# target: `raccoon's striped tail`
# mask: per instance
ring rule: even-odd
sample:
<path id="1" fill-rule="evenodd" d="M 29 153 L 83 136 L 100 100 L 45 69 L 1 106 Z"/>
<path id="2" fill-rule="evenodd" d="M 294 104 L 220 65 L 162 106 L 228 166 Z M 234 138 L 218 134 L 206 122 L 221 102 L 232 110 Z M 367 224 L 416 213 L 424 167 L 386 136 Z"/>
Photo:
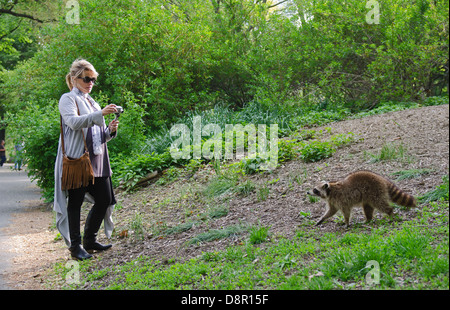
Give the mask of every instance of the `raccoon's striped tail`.
<path id="1" fill-rule="evenodd" d="M 395 185 L 395 184 L 391 183 L 388 187 L 388 189 L 389 195 L 392 201 L 399 205 L 410 208 L 413 208 L 417 206 L 416 201 L 416 199 L 411 195 L 404 192 Z"/>

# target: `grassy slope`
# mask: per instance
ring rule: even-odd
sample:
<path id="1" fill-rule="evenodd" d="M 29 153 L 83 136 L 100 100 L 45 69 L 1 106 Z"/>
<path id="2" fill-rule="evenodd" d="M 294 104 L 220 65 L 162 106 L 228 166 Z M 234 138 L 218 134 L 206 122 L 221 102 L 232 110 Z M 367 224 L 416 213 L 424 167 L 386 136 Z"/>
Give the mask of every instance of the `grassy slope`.
<path id="1" fill-rule="evenodd" d="M 313 226 L 311 221 L 296 229 L 295 237 L 288 239 L 281 236 L 266 236 L 267 229 L 254 227 L 250 233 L 247 242 L 218 251 L 206 252 L 199 257 L 182 262 L 172 261 L 160 261 L 144 256 L 118 266 L 102 266 L 101 259 L 81 263 L 81 283 L 69 285 L 65 282 L 53 283 L 53 287 L 119 289 L 366 289 L 449 289 L 449 281 L 448 180 L 447 181 L 447 198 L 421 204 L 415 219 L 399 222 L 387 222 L 369 230 L 362 224 L 356 224 L 351 230 L 334 233 L 325 233 Z M 71 270 L 59 264 L 55 270 L 63 280 Z"/>

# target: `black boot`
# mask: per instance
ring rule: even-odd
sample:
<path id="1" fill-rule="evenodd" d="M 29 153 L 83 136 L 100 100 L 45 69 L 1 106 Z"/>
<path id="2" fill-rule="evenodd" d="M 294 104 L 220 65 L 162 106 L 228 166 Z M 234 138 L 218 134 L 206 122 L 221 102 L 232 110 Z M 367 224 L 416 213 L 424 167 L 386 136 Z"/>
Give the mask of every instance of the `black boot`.
<path id="1" fill-rule="evenodd" d="M 83 244 L 85 250 L 91 253 L 94 251 L 103 251 L 108 249 L 112 247 L 112 244 L 104 245 L 96 241 L 97 234 L 103 220 L 104 216 L 104 212 L 94 212 L 97 211 L 93 208 L 89 213 L 86 222 L 84 231 Z"/>
<path id="2" fill-rule="evenodd" d="M 83 260 L 91 258 L 93 256 L 86 252 L 84 248 L 81 245 L 80 221 L 80 217 L 81 203 L 79 207 L 77 201 L 72 205 L 68 206 L 68 215 L 69 229 L 71 245 L 69 248 L 72 258 L 79 260 Z"/>
<path id="3" fill-rule="evenodd" d="M 91 255 L 85 251 L 85 249 L 79 244 L 78 244 L 71 246 L 69 249 L 71 253 L 72 258 L 79 260 L 84 260 L 92 258 L 92 255 Z"/>
<path id="4" fill-rule="evenodd" d="M 94 251 L 103 251 L 108 249 L 112 247 L 112 244 L 104 245 L 96 241 L 87 241 L 85 238 L 83 241 L 84 248 L 90 253 L 91 253 Z"/>

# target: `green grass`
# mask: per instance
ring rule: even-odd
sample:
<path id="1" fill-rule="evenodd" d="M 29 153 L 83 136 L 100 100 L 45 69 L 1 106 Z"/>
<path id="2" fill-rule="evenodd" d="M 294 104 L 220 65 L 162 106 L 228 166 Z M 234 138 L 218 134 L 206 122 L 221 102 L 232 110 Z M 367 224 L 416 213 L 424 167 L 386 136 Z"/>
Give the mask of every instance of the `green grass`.
<path id="1" fill-rule="evenodd" d="M 111 289 L 225 289 L 287 289 L 291 290 L 318 289 L 449 289 L 449 252 L 448 201 L 441 200 L 420 206 L 413 220 L 401 222 L 384 222 L 369 229 L 355 226 L 352 230 L 335 233 L 321 233 L 319 229 L 311 225 L 302 227 L 292 239 L 281 238 L 267 242 L 268 228 L 256 226 L 248 229 L 243 226 L 232 226 L 219 230 L 211 230 L 194 238 L 190 243 L 205 242 L 238 234 L 242 234 L 249 230 L 249 241 L 242 245 L 231 246 L 222 251 L 205 252 L 199 257 L 183 262 L 170 261 L 169 263 L 143 256 L 123 265 L 107 267 L 101 267 L 101 260 L 97 265 L 95 260 L 80 263 L 81 282 L 78 286 L 73 284 L 66 286 L 72 288 L 82 287 L 88 284 L 94 288 Z M 57 271 L 63 279 L 70 270 L 59 265 Z M 378 282 L 368 280 L 372 273 L 377 273 L 380 277 Z M 377 264 L 375 268 L 370 262 Z"/>
<path id="2" fill-rule="evenodd" d="M 403 161 L 408 160 L 407 150 L 405 146 L 401 144 L 386 143 L 386 144 L 382 146 L 381 150 L 377 153 L 376 154 L 368 153 L 368 154 L 371 158 L 370 162 L 373 163 L 383 161 L 389 161 L 394 160 Z"/>
<path id="3" fill-rule="evenodd" d="M 266 242 L 268 237 L 269 237 L 269 231 L 270 227 L 258 226 L 254 226 L 249 229 L 250 234 L 249 239 L 250 244 L 258 244 Z"/>
<path id="4" fill-rule="evenodd" d="M 444 176 L 442 185 L 418 198 L 420 204 L 412 220 L 390 222 L 381 220 L 369 224 L 355 225 L 349 230 L 343 230 L 332 233 L 323 233 L 309 218 L 311 214 L 301 213 L 302 225 L 292 228 L 296 235 L 289 239 L 278 236 L 269 236 L 269 227 L 238 225 L 227 226 L 220 229 L 211 229 L 194 237 L 184 245 L 188 247 L 224 238 L 237 237 L 246 241 L 219 251 L 204 252 L 201 256 L 185 261 L 159 259 L 143 256 L 115 266 L 105 266 L 100 258 L 80 263 L 80 283 L 71 284 L 64 280 L 72 270 L 60 263 L 55 266 L 55 277 L 60 279 L 53 284 L 59 288 L 128 289 L 185 289 L 210 290 L 247 289 L 251 290 L 266 289 L 310 290 L 339 289 L 351 290 L 358 289 L 394 289 L 398 290 L 413 289 L 449 289 L 449 233 L 448 176 Z M 239 185 L 236 179 L 225 177 L 220 173 L 210 181 L 203 194 L 207 198 L 214 199 L 229 192 L 245 195 L 256 189 L 259 200 L 266 200 L 269 193 L 268 187 L 256 188 L 250 183 Z M 398 147 L 386 146 L 386 149 L 375 155 L 376 160 L 404 160 L 407 156 L 405 147 L 399 151 Z M 334 118 L 347 117 L 347 114 L 319 113 L 304 115 L 315 125 Z M 167 229 L 166 233 L 177 233 L 191 229 L 196 222 L 192 221 Z M 229 211 L 223 207 L 207 211 L 205 216 L 212 219 L 226 215 Z M 338 147 L 352 140 L 342 136 L 325 142 Z M 284 148 L 287 161 L 295 156 L 295 149 L 288 144 Z M 131 228 L 138 230 L 142 227 L 142 218 L 137 212 Z M 398 177 L 415 177 L 413 172 L 400 172 Z M 136 165 L 147 162 L 149 158 L 137 158 Z M 379 274 L 379 281 L 370 281 L 372 274 Z M 313 161 L 323 155 L 312 153 Z M 154 162 L 155 166 L 165 163 L 163 159 Z"/>
<path id="5" fill-rule="evenodd" d="M 212 229 L 206 232 L 199 234 L 187 242 L 186 245 L 190 245 L 205 242 L 213 241 L 230 237 L 238 235 L 247 230 L 246 226 L 238 224 L 239 225 L 233 225 L 225 227 L 221 229 Z"/>
<path id="6" fill-rule="evenodd" d="M 209 183 L 203 192 L 203 194 L 207 197 L 212 198 L 220 196 L 230 192 L 234 191 L 235 188 L 237 184 L 237 180 L 235 178 L 231 178 L 219 176 L 214 178 L 209 182 Z"/>
<path id="7" fill-rule="evenodd" d="M 443 183 L 434 190 L 427 193 L 422 196 L 419 197 L 419 202 L 425 203 L 433 201 L 436 201 L 440 199 L 449 200 L 449 177 L 450 176 L 447 175 L 443 176 Z"/>
<path id="8" fill-rule="evenodd" d="M 137 212 L 136 211 L 135 215 L 130 224 L 130 228 L 134 233 L 136 239 L 143 239 L 144 237 L 145 231 L 143 223 L 143 219 L 142 215 Z"/>
<path id="9" fill-rule="evenodd" d="M 412 169 L 408 170 L 404 170 L 392 173 L 392 175 L 396 176 L 397 177 L 396 180 L 399 181 L 406 179 L 411 179 L 419 177 L 423 175 L 429 174 L 429 173 L 433 172 L 433 169 Z"/>

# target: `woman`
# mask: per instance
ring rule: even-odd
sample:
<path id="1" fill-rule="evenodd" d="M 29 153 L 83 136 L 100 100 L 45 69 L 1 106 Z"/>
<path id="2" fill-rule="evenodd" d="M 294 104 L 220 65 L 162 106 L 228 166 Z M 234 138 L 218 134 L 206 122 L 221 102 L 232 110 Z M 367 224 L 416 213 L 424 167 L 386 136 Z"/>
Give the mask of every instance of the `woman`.
<path id="1" fill-rule="evenodd" d="M 112 209 L 116 203 L 111 182 L 111 171 L 106 143 L 116 136 L 119 121 L 114 120 L 105 126 L 104 116 L 116 112 L 116 106 L 112 104 L 102 109 L 89 95 L 96 81 L 98 74 L 93 66 L 87 60 L 77 59 L 72 65 L 66 79 L 70 92 L 63 95 L 59 102 L 59 110 L 62 117 L 62 125 L 66 155 L 71 158 L 79 158 L 84 152 L 83 132 L 85 137 L 95 178 L 93 183 L 86 187 L 65 191 L 61 191 L 62 159 L 61 138 L 60 138 L 55 166 L 55 190 L 54 209 L 57 213 L 56 223 L 57 227 L 69 248 L 72 257 L 79 260 L 87 259 L 93 257 L 87 252 L 108 250 L 112 245 L 102 245 L 95 240 L 101 224 L 104 218 L 105 232 L 108 238 L 112 235 L 113 225 L 111 218 Z M 81 245 L 80 220 L 81 205 L 86 196 L 95 202 L 87 217 L 84 229 L 83 246 Z"/>

